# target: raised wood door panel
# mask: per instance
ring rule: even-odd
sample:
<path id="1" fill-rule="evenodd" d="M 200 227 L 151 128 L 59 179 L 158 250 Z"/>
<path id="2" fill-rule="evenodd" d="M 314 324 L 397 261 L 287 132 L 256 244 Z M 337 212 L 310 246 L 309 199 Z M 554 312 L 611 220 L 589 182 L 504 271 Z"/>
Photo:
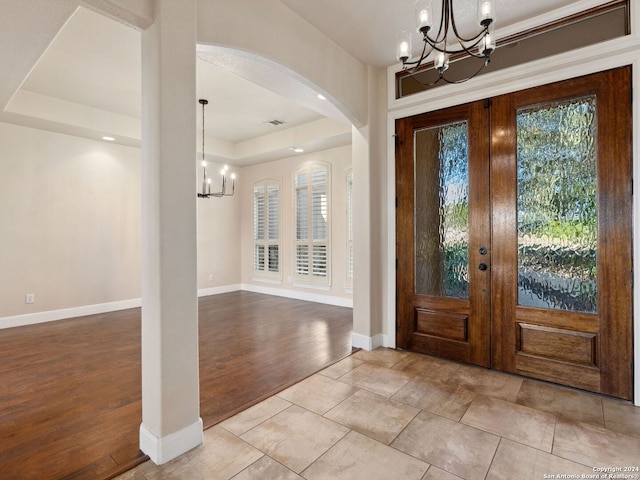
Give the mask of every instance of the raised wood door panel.
<path id="1" fill-rule="evenodd" d="M 632 195 L 630 67 L 613 70 L 493 98 L 491 111 L 492 139 L 491 149 L 493 268 L 492 274 L 493 312 L 492 361 L 494 368 L 628 399 L 632 397 Z M 574 311 L 521 304 L 519 294 L 518 245 L 518 196 L 517 113 L 532 107 L 583 98 L 594 100 L 594 115 L 597 228 L 597 266 L 595 270 L 597 292 L 592 306 Z"/>
<path id="2" fill-rule="evenodd" d="M 398 327 L 397 342 L 399 347 L 484 366 L 490 365 L 490 277 L 491 253 L 490 236 L 488 112 L 483 101 L 399 120 L 396 123 L 396 132 L 397 250 L 398 267 L 397 298 Z M 465 160 L 465 174 L 468 178 L 468 213 L 465 209 L 460 215 L 467 217 L 464 240 L 457 243 L 454 248 L 465 249 L 463 264 L 457 265 L 460 277 L 465 278 L 467 285 L 452 293 L 442 288 L 444 271 L 439 267 L 451 253 L 441 243 L 442 215 L 448 201 L 442 195 L 442 162 L 447 162 L 445 148 L 439 129 L 449 127 L 466 131 Z M 422 271 L 429 268 L 429 275 L 424 275 L 415 273 L 418 268 Z M 482 263 L 488 267 L 484 270 L 477 268 Z M 462 188 L 456 183 L 451 189 Z"/>

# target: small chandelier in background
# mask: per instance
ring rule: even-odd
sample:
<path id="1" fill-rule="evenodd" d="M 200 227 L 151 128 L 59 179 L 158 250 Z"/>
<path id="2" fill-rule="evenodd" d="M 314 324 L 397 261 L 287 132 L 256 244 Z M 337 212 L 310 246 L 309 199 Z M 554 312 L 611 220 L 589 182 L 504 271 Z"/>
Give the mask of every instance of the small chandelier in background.
<path id="1" fill-rule="evenodd" d="M 420 57 L 412 62 L 411 32 L 404 32 L 398 35 L 397 59 L 402 62 L 404 68 L 412 67 L 411 71 L 415 72 L 433 52 L 434 67 L 439 73 L 438 79 L 427 86 L 433 85 L 442 80 L 448 83 L 461 83 L 474 77 L 489 63 L 489 59 L 496 46 L 493 32 L 495 17 L 495 8 L 496 0 L 478 0 L 478 18 L 481 29 L 476 35 L 470 38 L 463 37 L 459 34 L 453 11 L 453 0 L 441 0 L 441 16 L 438 29 L 434 36 L 429 35 L 433 28 L 433 15 L 432 0 L 417 0 L 415 5 L 417 28 L 423 37 L 423 47 Z M 484 60 L 479 69 L 470 77 L 460 80 L 449 80 L 443 76 L 449 67 L 449 61 L 451 55 L 466 55 Z M 448 37 L 451 30 L 456 38 L 451 45 L 452 39 Z"/>
<path id="2" fill-rule="evenodd" d="M 199 102 L 202 106 L 202 162 L 203 172 L 202 191 L 197 193 L 197 197 L 204 198 L 215 197 L 232 196 L 235 191 L 235 174 L 231 173 L 231 192 L 227 193 L 227 177 L 228 167 L 226 164 L 221 171 L 222 181 L 221 190 L 217 192 L 211 192 L 211 179 L 207 175 L 207 164 L 205 158 L 204 137 L 205 139 L 204 122 L 204 112 L 205 106 L 209 102 L 205 99 L 200 99 Z"/>

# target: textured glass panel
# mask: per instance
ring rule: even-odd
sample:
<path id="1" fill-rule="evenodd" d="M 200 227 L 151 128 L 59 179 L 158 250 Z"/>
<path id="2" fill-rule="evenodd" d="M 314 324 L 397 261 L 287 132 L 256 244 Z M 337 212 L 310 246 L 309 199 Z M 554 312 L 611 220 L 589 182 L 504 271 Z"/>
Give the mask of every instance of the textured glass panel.
<path id="1" fill-rule="evenodd" d="M 595 313 L 597 309 L 597 249 L 596 154 L 596 97 L 591 96 L 518 110 L 517 121 L 518 199 L 518 304 L 526 306 Z"/>
<path id="2" fill-rule="evenodd" d="M 456 298 L 468 298 L 468 158 L 467 122 L 460 122 L 415 132 L 415 291 L 419 294 L 444 296 Z"/>

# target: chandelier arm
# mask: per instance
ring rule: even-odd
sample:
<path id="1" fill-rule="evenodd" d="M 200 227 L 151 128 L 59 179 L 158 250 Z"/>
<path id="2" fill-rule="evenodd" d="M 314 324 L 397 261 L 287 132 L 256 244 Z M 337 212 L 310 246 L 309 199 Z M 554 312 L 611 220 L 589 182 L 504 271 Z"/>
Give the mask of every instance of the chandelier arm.
<path id="1" fill-rule="evenodd" d="M 458 80 L 450 80 L 444 77 L 443 73 L 439 74 L 438 78 L 432 82 L 427 83 L 420 81 L 418 77 L 414 77 L 414 80 L 421 85 L 425 87 L 430 87 L 434 86 L 442 80 L 446 83 L 451 84 L 458 84 L 463 83 L 469 80 L 474 77 L 484 69 L 489 63 L 489 58 L 485 58 L 485 62 L 483 62 L 479 69 L 472 75 L 464 79 Z"/>
<path id="2" fill-rule="evenodd" d="M 474 53 L 472 49 L 477 48 L 483 38 L 479 38 L 476 42 L 469 46 L 465 46 L 464 44 L 460 44 L 462 48 L 458 50 L 451 50 L 443 49 L 431 43 L 432 39 L 429 39 L 429 44 L 432 48 L 432 49 L 443 53 L 447 53 L 451 55 L 454 55 L 462 53 L 466 53 L 477 58 L 484 58 L 484 55 L 480 55 L 476 53 Z"/>
<path id="3" fill-rule="evenodd" d="M 403 62 L 403 65 L 406 70 L 407 65 L 413 65 L 415 66 L 408 71 L 412 74 L 415 73 L 425 59 L 430 55 L 433 50 L 433 48 L 428 52 L 430 53 L 425 54 L 427 48 L 428 42 L 424 41 L 422 52 L 419 59 L 415 61 L 410 62 L 408 61 Z"/>
<path id="4" fill-rule="evenodd" d="M 453 13 L 453 7 L 451 4 L 451 23 L 454 34 L 461 44 L 464 42 L 469 43 L 480 39 L 488 34 L 488 28 L 490 24 L 483 26 L 482 30 L 477 34 L 469 39 L 465 38 L 459 34 L 456 24 L 455 20 L 455 16 Z"/>
<path id="5" fill-rule="evenodd" d="M 458 84 L 463 83 L 473 78 L 481 72 L 489 63 L 489 59 L 490 58 L 486 57 L 485 62 L 483 62 L 479 69 L 472 75 L 464 79 L 456 80 L 449 80 L 442 75 L 440 77 L 438 80 L 442 79 L 444 81 L 449 84 Z"/>

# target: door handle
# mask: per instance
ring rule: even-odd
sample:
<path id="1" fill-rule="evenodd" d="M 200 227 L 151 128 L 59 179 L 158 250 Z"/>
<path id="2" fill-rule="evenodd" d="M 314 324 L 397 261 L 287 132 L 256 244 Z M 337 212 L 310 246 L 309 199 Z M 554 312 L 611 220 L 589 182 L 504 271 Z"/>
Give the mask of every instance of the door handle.
<path id="1" fill-rule="evenodd" d="M 478 267 L 480 269 L 478 270 L 484 271 L 488 269 L 488 268 L 487 264 L 483 263 L 480 263 Z"/>

